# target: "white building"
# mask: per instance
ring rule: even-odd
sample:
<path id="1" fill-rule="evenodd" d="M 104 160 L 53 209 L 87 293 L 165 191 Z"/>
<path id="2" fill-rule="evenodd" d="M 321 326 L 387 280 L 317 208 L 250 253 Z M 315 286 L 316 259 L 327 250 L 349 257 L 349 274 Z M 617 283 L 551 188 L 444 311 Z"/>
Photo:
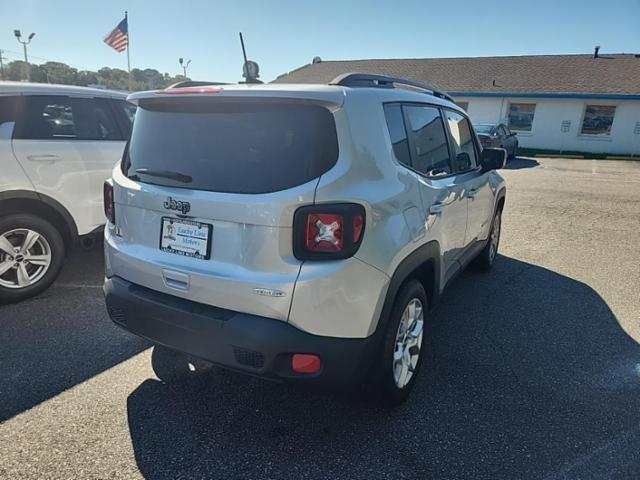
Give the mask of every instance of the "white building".
<path id="1" fill-rule="evenodd" d="M 502 122 L 518 133 L 520 147 L 552 151 L 597 153 L 616 155 L 640 155 L 640 54 L 594 55 L 563 55 L 430 59 L 402 59 L 339 61 L 322 61 L 302 67 L 275 79 L 279 83 L 327 83 L 340 74 L 348 72 L 374 73 L 431 83 L 449 92 L 468 112 L 474 122 Z"/>

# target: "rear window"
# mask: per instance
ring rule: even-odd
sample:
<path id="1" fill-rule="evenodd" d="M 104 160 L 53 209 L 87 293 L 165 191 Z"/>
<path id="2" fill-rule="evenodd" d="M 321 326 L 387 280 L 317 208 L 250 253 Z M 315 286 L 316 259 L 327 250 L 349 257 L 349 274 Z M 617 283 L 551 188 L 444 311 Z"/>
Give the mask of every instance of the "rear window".
<path id="1" fill-rule="evenodd" d="M 143 182 L 191 189 L 235 193 L 268 193 L 300 185 L 320 176 L 336 164 L 338 153 L 338 143 L 333 115 L 321 106 L 269 103 L 219 101 L 215 104 L 185 100 L 179 101 L 157 100 L 141 104 L 137 110 L 132 135 L 122 170 L 129 177 Z"/>

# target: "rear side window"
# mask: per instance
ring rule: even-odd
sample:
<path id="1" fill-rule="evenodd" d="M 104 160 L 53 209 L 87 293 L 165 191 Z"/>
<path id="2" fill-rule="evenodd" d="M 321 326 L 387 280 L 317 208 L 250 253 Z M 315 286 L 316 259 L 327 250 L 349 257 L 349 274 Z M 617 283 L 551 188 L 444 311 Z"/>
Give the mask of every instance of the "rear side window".
<path id="1" fill-rule="evenodd" d="M 322 106 L 240 101 L 222 101 L 207 104 L 200 99 L 196 102 L 185 99 L 180 101 L 149 101 L 140 105 L 136 113 L 132 136 L 123 166 L 125 175 L 143 182 L 191 189 L 235 193 L 265 193 L 278 191 L 300 185 L 320 176 L 336 164 L 338 154 L 338 143 L 333 115 Z"/>
<path id="2" fill-rule="evenodd" d="M 477 164 L 476 150 L 473 138 L 473 134 L 468 119 L 456 112 L 446 110 L 446 116 L 453 143 L 454 153 L 453 157 L 454 163 L 454 172 L 463 172 L 474 168 Z"/>
<path id="3" fill-rule="evenodd" d="M 438 109 L 433 107 L 413 105 L 404 105 L 404 110 L 406 114 L 410 130 L 409 134 L 412 140 L 413 166 L 417 171 L 431 176 L 444 175 L 451 173 L 448 143 L 443 123 Z"/>
<path id="4" fill-rule="evenodd" d="M 17 97 L 13 96 L 0 96 L 0 126 L 5 123 L 12 122 L 16 122 L 17 102 Z"/>
<path id="5" fill-rule="evenodd" d="M 117 110 L 122 121 L 121 122 L 127 138 L 129 138 L 131 134 L 132 126 L 136 111 L 136 106 L 133 104 L 124 100 L 114 100 L 113 102 Z"/>
<path id="6" fill-rule="evenodd" d="M 123 136 L 117 124 L 108 100 L 99 98 L 78 98 L 62 96 L 25 96 L 25 108 L 20 117 L 14 138 L 38 140 L 122 140 Z"/>
<path id="7" fill-rule="evenodd" d="M 394 153 L 398 161 L 408 166 L 411 166 L 410 154 L 408 140 L 403 117 L 402 108 L 400 104 L 388 104 L 384 106 L 384 111 Z"/>

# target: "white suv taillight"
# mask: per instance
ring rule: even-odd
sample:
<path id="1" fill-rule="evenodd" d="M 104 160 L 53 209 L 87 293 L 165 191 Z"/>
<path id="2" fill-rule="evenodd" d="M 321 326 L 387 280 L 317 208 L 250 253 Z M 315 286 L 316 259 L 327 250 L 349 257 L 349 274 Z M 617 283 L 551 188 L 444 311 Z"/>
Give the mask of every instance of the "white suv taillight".
<path id="1" fill-rule="evenodd" d="M 364 208 L 357 204 L 334 204 L 330 205 L 318 205 L 302 207 L 296 211 L 294 218 L 293 248 L 295 257 L 302 260 L 324 260 L 348 258 L 356 253 L 362 240 L 365 222 L 365 215 Z"/>
<path id="2" fill-rule="evenodd" d="M 104 182 L 103 189 L 103 200 L 104 212 L 107 219 L 111 223 L 115 223 L 115 214 L 114 195 L 113 188 L 112 184 L 108 182 Z"/>

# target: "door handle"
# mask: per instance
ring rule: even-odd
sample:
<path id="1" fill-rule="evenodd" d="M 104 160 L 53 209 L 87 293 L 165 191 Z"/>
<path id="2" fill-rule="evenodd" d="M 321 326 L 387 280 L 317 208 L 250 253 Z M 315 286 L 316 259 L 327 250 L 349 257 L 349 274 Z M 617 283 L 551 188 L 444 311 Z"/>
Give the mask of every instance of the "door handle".
<path id="1" fill-rule="evenodd" d="M 51 162 L 62 159 L 59 155 L 47 154 L 43 154 L 45 155 L 29 155 L 28 154 L 27 159 L 31 161 L 46 161 Z"/>
<path id="2" fill-rule="evenodd" d="M 475 198 L 475 197 L 478 192 L 478 190 L 476 189 L 472 189 L 467 192 L 467 197 L 472 199 Z"/>
<path id="3" fill-rule="evenodd" d="M 429 214 L 434 215 L 441 215 L 443 211 L 445 206 L 443 203 L 438 202 L 433 204 L 432 204 L 429 209 Z"/>

